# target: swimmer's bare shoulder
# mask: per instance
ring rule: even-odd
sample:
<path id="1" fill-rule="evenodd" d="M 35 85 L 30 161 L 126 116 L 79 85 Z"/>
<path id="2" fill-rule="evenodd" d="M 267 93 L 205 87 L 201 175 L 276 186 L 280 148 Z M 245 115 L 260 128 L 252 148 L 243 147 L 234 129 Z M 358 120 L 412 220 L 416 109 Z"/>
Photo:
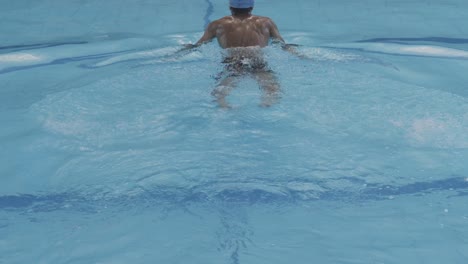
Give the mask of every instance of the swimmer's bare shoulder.
<path id="1" fill-rule="evenodd" d="M 211 22 L 208 26 L 208 27 L 212 26 L 210 27 L 216 27 L 222 25 L 226 23 L 233 18 L 230 16 L 226 16 L 224 17 L 223 17 Z"/>
<path id="2" fill-rule="evenodd" d="M 284 40 L 280 34 L 277 26 L 273 20 L 271 18 L 267 17 L 259 17 L 259 19 L 261 22 L 264 28 L 268 31 L 270 39 L 271 37 L 273 41 L 277 41 L 283 43 L 284 43 Z"/>
<path id="3" fill-rule="evenodd" d="M 223 27 L 230 23 L 233 19 L 232 16 L 226 16 L 209 23 L 205 31 L 203 36 L 199 39 L 195 45 L 195 46 L 199 46 L 205 43 L 209 42 L 213 39 L 219 36 L 220 31 L 222 31 Z"/>
<path id="4" fill-rule="evenodd" d="M 203 44 L 211 41 L 212 39 L 217 38 L 223 48 L 227 47 L 226 33 L 231 31 L 238 25 L 235 18 L 232 16 L 226 16 L 221 18 L 210 23 L 207 27 L 205 31 L 203 36 L 198 40 L 195 46 L 199 46 Z M 276 25 L 272 19 L 268 17 L 252 15 L 248 20 L 252 23 L 256 25 L 256 28 L 260 29 L 260 30 L 265 38 L 270 38 L 276 42 L 284 43 L 284 41 L 280 34 L 278 29 Z"/>

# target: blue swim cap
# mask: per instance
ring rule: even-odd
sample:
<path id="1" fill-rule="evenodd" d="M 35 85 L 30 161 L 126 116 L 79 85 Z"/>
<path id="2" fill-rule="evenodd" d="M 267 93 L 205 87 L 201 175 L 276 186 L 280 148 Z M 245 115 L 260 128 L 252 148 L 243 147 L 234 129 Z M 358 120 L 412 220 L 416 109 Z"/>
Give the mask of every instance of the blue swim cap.
<path id="1" fill-rule="evenodd" d="M 237 8 L 250 8 L 254 6 L 254 0 L 231 0 L 229 1 L 230 7 Z"/>

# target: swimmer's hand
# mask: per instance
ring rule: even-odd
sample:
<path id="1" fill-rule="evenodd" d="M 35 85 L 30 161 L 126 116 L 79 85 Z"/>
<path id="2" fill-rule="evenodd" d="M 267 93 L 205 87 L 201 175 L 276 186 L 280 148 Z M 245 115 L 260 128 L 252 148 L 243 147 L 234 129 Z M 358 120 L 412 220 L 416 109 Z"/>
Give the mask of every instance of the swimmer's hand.
<path id="1" fill-rule="evenodd" d="M 302 59 L 306 59 L 309 57 L 307 57 L 303 54 L 302 54 L 296 49 L 301 45 L 295 44 L 290 44 L 282 43 L 281 46 L 282 49 Z"/>
<path id="2" fill-rule="evenodd" d="M 179 51 L 190 50 L 194 49 L 196 48 L 200 46 L 201 45 L 193 44 L 183 44 L 183 48 Z"/>
<path id="3" fill-rule="evenodd" d="M 299 47 L 301 45 L 297 44 L 288 44 L 284 43 L 282 46 L 282 48 L 288 49 L 287 48 Z"/>
<path id="4" fill-rule="evenodd" d="M 307 57 L 299 52 L 297 49 L 300 45 L 296 44 L 288 44 L 282 41 L 278 40 L 274 40 L 273 39 L 272 44 L 280 46 L 282 49 L 302 59 L 306 59 Z"/>
<path id="5" fill-rule="evenodd" d="M 177 57 L 182 56 L 188 54 L 193 51 L 195 51 L 196 48 L 200 46 L 196 44 L 182 44 L 183 47 L 180 49 L 176 51 L 172 54 L 170 55 L 171 57 L 173 56 Z"/>

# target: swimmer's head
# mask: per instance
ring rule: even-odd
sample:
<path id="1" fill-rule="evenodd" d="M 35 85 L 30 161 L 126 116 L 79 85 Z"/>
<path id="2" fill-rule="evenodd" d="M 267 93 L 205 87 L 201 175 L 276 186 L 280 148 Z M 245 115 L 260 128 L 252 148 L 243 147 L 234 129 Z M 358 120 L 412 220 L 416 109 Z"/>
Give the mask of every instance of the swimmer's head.
<path id="1" fill-rule="evenodd" d="M 254 6 L 254 0 L 231 0 L 229 1 L 230 7 L 235 8 L 242 8 L 240 9 L 247 8 L 253 8 Z"/>
<path id="2" fill-rule="evenodd" d="M 233 15 L 244 14 L 248 14 L 253 10 L 254 4 L 254 0 L 229 0 L 229 3 L 231 11 Z"/>

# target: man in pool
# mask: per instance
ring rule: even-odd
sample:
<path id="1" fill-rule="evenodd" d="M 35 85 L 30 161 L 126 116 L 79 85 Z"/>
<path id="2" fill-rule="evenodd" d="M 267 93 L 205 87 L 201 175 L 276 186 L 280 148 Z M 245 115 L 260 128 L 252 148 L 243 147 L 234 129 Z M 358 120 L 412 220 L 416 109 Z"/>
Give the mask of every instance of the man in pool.
<path id="1" fill-rule="evenodd" d="M 285 43 L 279 32 L 277 27 L 273 21 L 267 17 L 256 16 L 251 14 L 254 6 L 254 0 L 230 0 L 229 2 L 232 15 L 224 17 L 210 23 L 203 35 L 195 45 L 191 44 L 186 45 L 186 48 L 194 48 L 211 41 L 216 38 L 219 44 L 227 53 L 223 61 L 225 65 L 223 72 L 219 74 L 217 79 L 219 82 L 212 94 L 222 108 L 229 108 L 226 97 L 239 81 L 240 77 L 248 75 L 254 78 L 258 83 L 263 92 L 261 105 L 267 107 L 275 103 L 279 98 L 280 90 L 280 86 L 276 77 L 270 69 L 263 57 L 262 48 L 268 45 L 271 39 L 273 43 L 277 43 L 281 45 L 283 49 L 294 52 L 293 48 Z"/>

